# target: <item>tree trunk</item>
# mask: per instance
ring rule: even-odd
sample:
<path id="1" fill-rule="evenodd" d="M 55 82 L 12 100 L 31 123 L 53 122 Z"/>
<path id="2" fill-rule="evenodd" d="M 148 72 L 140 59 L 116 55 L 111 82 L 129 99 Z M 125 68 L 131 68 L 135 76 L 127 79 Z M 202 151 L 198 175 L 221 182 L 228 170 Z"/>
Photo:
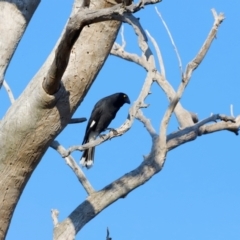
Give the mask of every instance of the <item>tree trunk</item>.
<path id="1" fill-rule="evenodd" d="M 42 87 L 43 80 L 46 75 L 54 56 L 54 49 L 42 67 L 29 84 L 21 95 L 10 108 L 0 123 L 0 173 L 1 177 L 0 184 L 0 239 L 4 239 L 11 220 L 12 215 L 17 203 L 26 184 L 32 173 L 44 154 L 52 140 L 61 132 L 68 123 L 71 117 L 83 99 L 104 63 L 110 51 L 115 39 L 121 23 L 116 21 L 110 21 L 90 25 L 84 28 L 72 50 L 68 66 L 64 74 L 61 87 L 55 95 L 50 95 L 46 94 Z M 109 6 L 105 1 L 91 1 L 92 8 L 103 8 Z"/>
<path id="2" fill-rule="evenodd" d="M 41 0 L 20 0 L 22 1 L 17 0 L 0 1 L 0 20 L 1 18 L 0 27 L 1 36 L 0 39 L 0 51 L 1 55 L 0 60 L 0 88 L 1 88 L 5 73 L 13 55 L 18 44 L 21 39 L 24 32 L 31 18 Z"/>

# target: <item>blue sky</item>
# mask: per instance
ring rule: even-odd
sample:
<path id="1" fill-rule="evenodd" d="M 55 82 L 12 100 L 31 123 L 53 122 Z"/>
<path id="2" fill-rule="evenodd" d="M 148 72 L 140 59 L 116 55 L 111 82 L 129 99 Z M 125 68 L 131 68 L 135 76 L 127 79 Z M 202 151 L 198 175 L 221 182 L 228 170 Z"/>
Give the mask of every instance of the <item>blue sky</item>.
<path id="1" fill-rule="evenodd" d="M 181 240 L 240 239 L 240 194 L 239 190 L 240 170 L 239 137 L 229 132 L 220 132 L 210 135 L 206 135 L 169 152 L 164 169 L 147 183 L 129 194 L 126 198 L 121 199 L 106 209 L 83 228 L 75 239 L 106 239 L 106 228 L 109 227 L 111 237 L 115 240 L 176 239 Z M 180 53 L 184 68 L 199 50 L 213 23 L 211 8 L 215 8 L 219 12 L 224 12 L 226 18 L 219 30 L 217 37 L 203 62 L 194 73 L 181 101 L 185 108 L 197 113 L 201 120 L 213 113 L 230 114 L 230 104 L 234 105 L 234 114 L 238 115 L 240 111 L 239 96 L 240 85 L 239 81 L 240 39 L 239 16 L 240 1 L 231 2 L 214 0 L 194 1 L 186 0 L 180 1 L 166 0 L 156 5 L 169 26 Z M 54 150 L 49 149 L 33 174 L 22 195 L 16 210 L 6 240 L 22 239 L 26 240 L 51 239 L 53 226 L 50 211 L 53 207 L 60 211 L 59 221 L 65 219 L 86 197 L 86 193 L 64 161 Z M 6 79 L 17 98 L 41 66 L 54 46 L 71 11 L 72 1 L 42 0 L 16 52 L 6 75 Z M 84 171 L 95 189 L 98 190 L 139 165 L 143 159 L 143 155 L 148 154 L 151 146 L 151 139 L 142 124 L 135 120 L 132 129 L 123 136 L 104 143 L 97 147 L 94 168 Z M 133 103 L 136 98 L 146 75 L 144 70 L 132 63 L 110 56 L 85 99 L 73 116 L 88 118 L 95 103 L 101 98 L 116 92 L 122 91 L 128 94 Z M 143 28 L 148 30 L 159 44 L 164 60 L 167 78 L 176 90 L 180 80 L 177 59 L 166 32 L 152 5 L 136 14 L 140 18 Z M 168 103 L 160 88 L 155 83 L 152 88 L 152 95 L 145 101 L 151 105 L 144 112 L 151 120 L 157 130 Z M 72 145 L 81 144 L 86 125 L 86 122 L 81 124 L 67 126 L 57 139 L 66 149 Z M 136 38 L 131 27 L 124 25 L 127 51 L 140 54 Z M 10 104 L 3 87 L 0 93 L 0 117 L 4 115 Z M 111 124 L 111 127 L 118 127 L 126 118 L 129 106 L 125 105 Z M 174 116 L 168 128 L 168 132 L 176 131 L 178 126 Z M 81 153 L 77 152 L 72 155 L 79 161 Z M 120 43 L 120 37 L 116 41 Z"/>

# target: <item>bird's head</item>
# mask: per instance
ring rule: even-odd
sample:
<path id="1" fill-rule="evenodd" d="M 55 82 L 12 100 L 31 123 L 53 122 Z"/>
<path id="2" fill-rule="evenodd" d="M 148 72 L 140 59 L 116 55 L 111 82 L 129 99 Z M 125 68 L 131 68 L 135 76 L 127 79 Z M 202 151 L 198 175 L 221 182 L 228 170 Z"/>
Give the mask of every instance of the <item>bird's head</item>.
<path id="1" fill-rule="evenodd" d="M 120 96 L 120 98 L 124 105 L 124 103 L 130 104 L 130 100 L 127 94 L 123 93 L 120 93 L 119 98 Z"/>

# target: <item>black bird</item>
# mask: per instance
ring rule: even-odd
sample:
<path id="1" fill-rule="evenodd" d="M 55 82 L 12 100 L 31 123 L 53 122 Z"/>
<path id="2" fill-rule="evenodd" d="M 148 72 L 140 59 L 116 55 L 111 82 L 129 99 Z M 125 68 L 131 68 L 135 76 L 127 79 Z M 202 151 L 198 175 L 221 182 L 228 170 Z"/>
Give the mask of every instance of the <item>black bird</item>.
<path id="1" fill-rule="evenodd" d="M 100 133 L 106 130 L 106 129 L 114 118 L 115 118 L 116 114 L 121 107 L 126 103 L 130 104 L 130 101 L 128 96 L 124 93 L 115 93 L 100 100 L 96 103 L 93 109 L 89 120 L 86 129 L 85 135 L 82 144 L 84 144 L 92 141 L 95 140 Z M 95 147 L 88 149 L 84 151 L 82 157 L 80 161 L 80 164 L 88 168 L 89 168 L 93 165 L 94 159 Z"/>

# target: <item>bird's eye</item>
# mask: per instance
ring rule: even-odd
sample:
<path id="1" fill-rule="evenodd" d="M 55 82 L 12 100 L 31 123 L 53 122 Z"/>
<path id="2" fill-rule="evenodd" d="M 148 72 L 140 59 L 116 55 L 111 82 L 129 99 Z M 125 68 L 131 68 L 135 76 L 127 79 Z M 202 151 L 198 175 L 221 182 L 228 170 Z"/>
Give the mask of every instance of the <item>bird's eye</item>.
<path id="1" fill-rule="evenodd" d="M 124 93 L 123 97 L 126 98 L 126 95 Z"/>

